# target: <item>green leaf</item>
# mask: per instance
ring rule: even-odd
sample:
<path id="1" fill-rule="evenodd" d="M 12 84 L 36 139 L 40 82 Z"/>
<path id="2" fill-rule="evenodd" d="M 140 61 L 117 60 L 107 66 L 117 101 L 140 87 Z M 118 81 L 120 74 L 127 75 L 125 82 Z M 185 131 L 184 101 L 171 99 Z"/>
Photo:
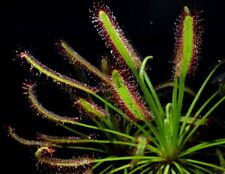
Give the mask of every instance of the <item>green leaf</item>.
<path id="1" fill-rule="evenodd" d="M 192 154 L 197 151 L 201 150 L 215 146 L 216 146 L 220 145 L 225 144 L 225 139 L 219 139 L 209 142 L 204 142 L 202 143 L 189 148 L 188 148 L 182 152 L 180 153 L 179 157 L 182 157 L 187 155 Z"/>
<path id="2" fill-rule="evenodd" d="M 112 74 L 112 80 L 115 90 L 118 94 L 121 100 L 124 104 L 126 108 L 131 113 L 133 118 L 136 119 L 142 120 L 146 120 L 147 116 L 140 106 L 138 106 L 137 102 L 137 98 L 134 97 L 134 96 L 126 85 L 123 79 L 118 71 L 119 70 L 114 70 Z"/>
<path id="3" fill-rule="evenodd" d="M 92 116 L 94 116 L 100 119 L 103 119 L 107 117 L 107 113 L 103 109 L 99 107 L 95 104 L 83 98 L 79 98 L 77 102 L 77 104 L 81 106 L 83 110 L 89 114 L 90 114 L 90 118 Z"/>

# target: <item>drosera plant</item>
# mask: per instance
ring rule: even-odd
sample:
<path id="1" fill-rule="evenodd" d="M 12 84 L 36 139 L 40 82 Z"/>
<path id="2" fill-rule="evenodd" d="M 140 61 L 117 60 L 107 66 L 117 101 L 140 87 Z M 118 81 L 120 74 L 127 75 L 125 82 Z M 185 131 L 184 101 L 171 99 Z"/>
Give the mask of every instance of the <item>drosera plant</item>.
<path id="1" fill-rule="evenodd" d="M 225 100 L 225 96 L 219 96 L 220 88 L 200 105 L 199 100 L 206 86 L 216 71 L 220 68 L 224 61 L 215 66 L 204 81 L 190 103 L 185 103 L 185 92 L 193 93 L 185 84 L 187 76 L 192 74 L 196 64 L 196 59 L 199 53 L 201 32 L 197 30 L 197 20 L 185 6 L 177 28 L 176 53 L 174 64 L 172 82 L 171 100 L 164 106 L 161 101 L 146 69 L 146 64 L 154 57 L 150 56 L 142 59 L 125 37 L 116 20 L 110 11 L 108 6 L 96 3 L 90 12 L 92 21 L 108 47 L 111 51 L 112 55 L 110 62 L 106 59 L 102 59 L 101 69 L 94 67 L 69 46 L 66 42 L 62 41 L 58 44 L 60 50 L 72 63 L 80 66 L 84 71 L 92 74 L 99 81 L 99 85 L 95 86 L 71 78 L 54 71 L 41 63 L 27 51 L 20 52 L 19 57 L 41 73 L 57 83 L 79 91 L 79 94 L 70 92 L 81 115 L 77 117 L 61 116 L 47 109 L 39 102 L 35 92 L 36 84 L 26 84 L 25 88 L 32 107 L 45 119 L 49 120 L 61 126 L 75 136 L 61 136 L 41 134 L 34 140 L 28 140 L 18 136 L 12 127 L 8 128 L 9 134 L 22 144 L 38 147 L 34 155 L 40 163 L 56 169 L 60 172 L 85 173 L 122 173 L 127 174 L 142 173 L 186 174 L 193 173 L 214 173 L 218 171 L 225 172 L 225 167 L 219 164 L 225 162 L 219 146 L 225 144 L 225 138 L 204 142 L 192 139 L 200 127 L 205 124 L 206 120 L 217 107 Z M 206 158 L 200 158 L 207 148 L 215 148 L 220 159 L 220 163 L 212 160 L 210 155 Z M 71 158 L 62 158 L 55 153 L 63 149 L 71 149 Z M 90 129 L 98 136 L 89 136 Z M 184 104 L 190 106 L 184 109 Z M 209 154 L 205 152 L 204 157 Z"/>

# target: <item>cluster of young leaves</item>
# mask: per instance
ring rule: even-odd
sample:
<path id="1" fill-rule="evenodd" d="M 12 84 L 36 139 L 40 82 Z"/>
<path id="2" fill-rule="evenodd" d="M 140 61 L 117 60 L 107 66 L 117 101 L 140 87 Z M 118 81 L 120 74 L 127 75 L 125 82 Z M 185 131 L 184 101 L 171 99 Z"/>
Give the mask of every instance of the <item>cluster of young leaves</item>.
<path id="1" fill-rule="evenodd" d="M 29 99 L 32 105 L 41 116 L 61 126 L 75 135 L 60 137 L 62 136 L 39 135 L 38 140 L 27 140 L 17 135 L 12 128 L 9 128 L 9 134 L 15 139 L 21 143 L 27 145 L 38 146 L 35 155 L 38 161 L 51 167 L 56 167 L 59 172 L 67 171 L 93 173 L 119 173 L 130 174 L 137 173 L 141 174 L 150 173 L 159 173 L 170 174 L 182 173 L 186 174 L 193 173 L 212 173 L 215 171 L 225 171 L 224 166 L 199 158 L 199 153 L 204 149 L 225 144 L 225 139 L 218 139 L 211 142 L 201 142 L 195 141 L 190 144 L 189 141 L 214 110 L 225 100 L 225 96 L 216 98 L 220 92 L 219 89 L 203 103 L 200 107 L 196 109 L 196 105 L 207 84 L 216 71 L 225 61 L 220 62 L 209 74 L 195 95 L 187 111 L 183 110 L 185 91 L 188 91 L 185 85 L 185 81 L 188 74 L 190 74 L 198 53 L 198 42 L 200 35 L 196 30 L 196 21 L 189 11 L 188 7 L 185 7 L 180 23 L 176 47 L 176 56 L 174 62 L 174 75 L 172 85 L 173 88 L 170 102 L 163 106 L 145 68 L 148 61 L 153 58 L 150 55 L 142 60 L 124 36 L 115 19 L 107 6 L 96 4 L 91 12 L 92 14 L 92 20 L 107 46 L 111 51 L 113 57 L 111 61 L 112 65 L 105 59 L 102 60 L 102 66 L 101 70 L 95 67 L 88 62 L 76 52 L 65 42 L 61 41 L 59 45 L 63 53 L 73 63 L 78 65 L 93 75 L 100 81 L 100 85 L 94 87 L 61 74 L 52 70 L 35 59 L 29 52 L 25 51 L 20 53 L 20 57 L 40 72 L 59 84 L 65 85 L 70 88 L 78 90 L 82 95 L 75 95 L 76 104 L 79 108 L 82 115 L 78 117 L 74 117 L 60 116 L 44 108 L 35 95 L 35 84 L 30 84 L 26 86 Z M 63 159 L 56 156 L 54 152 L 60 149 L 72 149 L 79 152 L 84 155 L 72 157 L 69 159 Z M 99 135 L 98 137 L 87 134 L 90 130 Z M 85 116 L 91 121 L 83 121 L 79 118 Z M 224 161 L 219 149 L 217 153 L 220 157 L 220 161 Z M 210 108 L 210 104 L 214 99 L 218 100 Z"/>

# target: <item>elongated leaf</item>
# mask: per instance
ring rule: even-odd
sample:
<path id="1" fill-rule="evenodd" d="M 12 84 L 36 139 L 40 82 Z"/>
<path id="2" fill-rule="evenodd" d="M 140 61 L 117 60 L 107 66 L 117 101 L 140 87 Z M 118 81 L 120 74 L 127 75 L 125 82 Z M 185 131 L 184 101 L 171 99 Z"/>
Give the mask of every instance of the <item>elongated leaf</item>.
<path id="1" fill-rule="evenodd" d="M 79 82 L 74 79 L 72 79 L 66 76 L 52 70 L 41 63 L 37 60 L 31 55 L 27 52 L 22 52 L 20 55 L 20 57 L 26 60 L 31 66 L 35 68 L 42 73 L 46 75 L 46 76 L 51 78 L 57 82 L 59 82 L 75 88 L 79 89 L 88 93 L 92 94 L 96 92 L 96 89 L 92 88 L 85 84 Z"/>
<path id="2" fill-rule="evenodd" d="M 117 70 L 114 70 L 112 74 L 112 80 L 115 90 L 118 94 L 120 98 L 122 103 L 123 103 L 128 114 L 128 115 L 132 117 L 132 119 L 137 119 L 144 120 L 150 118 L 150 115 L 147 110 L 143 110 L 145 109 L 141 102 L 140 102 L 135 94 L 132 93 L 126 85 L 123 79 L 120 74 Z"/>

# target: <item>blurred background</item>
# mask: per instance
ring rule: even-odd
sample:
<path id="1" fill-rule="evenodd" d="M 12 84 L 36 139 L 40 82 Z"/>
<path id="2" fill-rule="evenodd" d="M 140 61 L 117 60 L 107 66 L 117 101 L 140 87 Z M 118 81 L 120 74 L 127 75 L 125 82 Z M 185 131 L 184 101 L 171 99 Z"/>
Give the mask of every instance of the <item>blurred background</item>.
<path id="1" fill-rule="evenodd" d="M 62 39 L 66 41 L 80 54 L 95 65 L 98 65 L 101 56 L 109 53 L 101 39 L 93 26 L 89 17 L 90 15 L 88 10 L 92 7 L 94 1 L 90 0 L 43 1 L 14 1 L 8 0 L 0 5 L 2 35 L 1 36 L 2 49 L 1 54 L 1 88 L 1 111 L 0 115 L 1 123 L 1 138 L 0 142 L 1 156 L 1 170 L 8 174 L 15 173 L 42 173 L 36 171 L 36 162 L 32 153 L 34 149 L 21 145 L 7 137 L 5 126 L 10 125 L 16 128 L 17 132 L 24 137 L 34 138 L 35 133 L 43 130 L 47 127 L 50 132 L 54 132 L 56 128 L 52 123 L 42 121 L 33 116 L 34 114 L 30 108 L 25 96 L 21 87 L 25 79 L 37 79 L 29 74 L 29 66 L 23 64 L 16 57 L 17 51 L 27 49 L 42 62 L 51 68 L 67 75 L 71 75 L 69 66 L 65 59 L 60 57 L 55 43 Z M 200 24 L 199 30 L 203 31 L 202 42 L 202 46 L 198 69 L 193 79 L 196 81 L 194 85 L 198 85 L 198 80 L 204 78 L 207 72 L 220 60 L 225 58 L 225 1 L 221 0 L 208 1 L 204 0 L 127 0 L 120 1 L 111 0 L 101 0 L 110 7 L 116 17 L 118 22 L 128 38 L 138 51 L 142 57 L 152 55 L 156 58 L 151 63 L 151 76 L 155 85 L 171 78 L 172 61 L 174 57 L 175 29 L 175 23 L 182 12 L 183 7 L 187 5 L 193 14 L 197 15 Z M 42 86 L 47 88 L 48 93 L 43 93 L 41 99 L 42 101 L 59 112 L 64 113 L 63 107 L 69 113 L 67 102 L 61 104 L 59 100 L 55 105 L 49 105 L 48 100 L 63 98 L 65 96 L 56 89 L 53 90 L 49 88 L 45 78 L 40 79 L 47 84 Z M 57 110 L 56 105 L 61 107 Z M 58 96 L 54 95 L 59 92 Z"/>

